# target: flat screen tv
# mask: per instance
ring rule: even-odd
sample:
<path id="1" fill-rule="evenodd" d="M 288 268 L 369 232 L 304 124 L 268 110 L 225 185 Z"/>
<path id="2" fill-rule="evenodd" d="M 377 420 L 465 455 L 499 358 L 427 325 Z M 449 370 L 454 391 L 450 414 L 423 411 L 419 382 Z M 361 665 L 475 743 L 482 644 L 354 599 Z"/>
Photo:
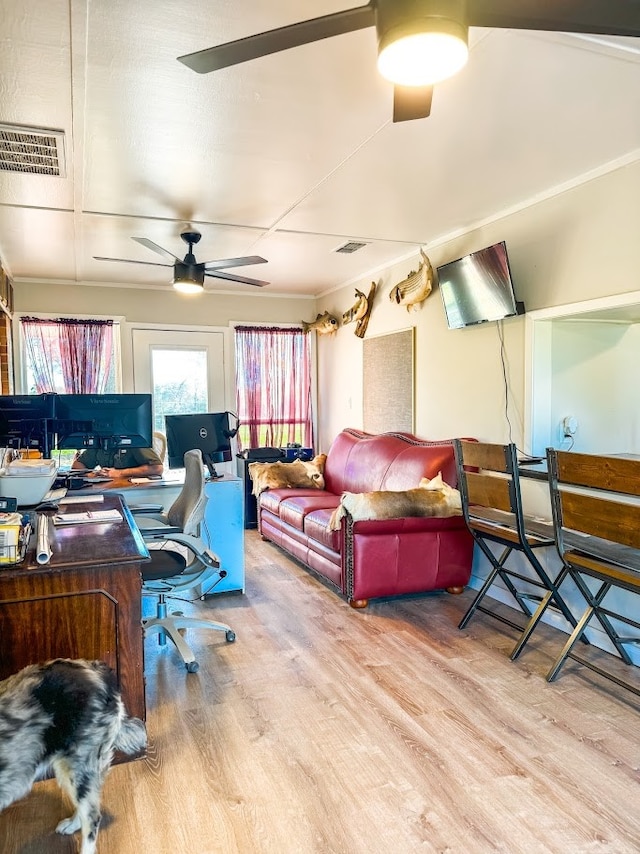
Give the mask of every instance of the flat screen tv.
<path id="1" fill-rule="evenodd" d="M 152 399 L 150 394 L 60 394 L 55 396 L 55 416 L 53 424 L 56 436 L 54 445 L 58 449 L 75 449 L 98 448 L 108 449 L 125 448 L 148 448 L 152 446 Z"/>
<path id="2" fill-rule="evenodd" d="M 184 468 L 184 455 L 188 450 L 199 449 L 202 453 L 203 459 L 208 468 L 210 477 L 215 478 L 219 477 L 215 469 L 215 463 L 232 461 L 231 437 L 234 433 L 230 428 L 228 412 L 170 415 L 165 416 L 165 425 L 167 441 L 167 456 L 170 468 Z"/>
<path id="3" fill-rule="evenodd" d="M 524 304 L 516 300 L 505 242 L 501 242 L 468 255 L 437 268 L 440 292 L 442 296 L 448 327 L 454 329 L 501 319 L 524 313 Z"/>

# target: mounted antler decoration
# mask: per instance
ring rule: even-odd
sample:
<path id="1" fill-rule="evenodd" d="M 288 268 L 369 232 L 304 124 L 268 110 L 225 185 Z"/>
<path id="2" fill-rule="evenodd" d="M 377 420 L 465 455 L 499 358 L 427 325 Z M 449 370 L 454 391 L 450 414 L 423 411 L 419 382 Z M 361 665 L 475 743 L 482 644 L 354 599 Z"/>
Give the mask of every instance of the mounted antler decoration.
<path id="1" fill-rule="evenodd" d="M 423 301 L 428 297 L 432 290 L 434 279 L 434 271 L 429 259 L 424 252 L 420 249 L 422 260 L 419 265 L 417 271 L 412 270 L 407 277 L 392 289 L 389 295 L 390 300 L 400 305 L 405 305 L 408 312 L 420 309 Z"/>
<path id="2" fill-rule="evenodd" d="M 343 324 L 347 324 L 354 321 L 356 322 L 355 335 L 360 338 L 364 337 L 368 324 L 376 288 L 376 283 L 372 282 L 368 296 L 357 289 L 355 290 L 356 298 L 356 302 L 348 311 L 343 314 Z"/>

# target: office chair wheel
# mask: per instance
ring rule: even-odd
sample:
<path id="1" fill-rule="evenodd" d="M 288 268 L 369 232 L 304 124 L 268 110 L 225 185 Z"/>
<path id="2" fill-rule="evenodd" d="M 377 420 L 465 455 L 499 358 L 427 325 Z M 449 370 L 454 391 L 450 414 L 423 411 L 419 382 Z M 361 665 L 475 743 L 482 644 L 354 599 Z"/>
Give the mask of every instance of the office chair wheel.
<path id="1" fill-rule="evenodd" d="M 227 643 L 232 643 L 236 640 L 236 636 L 234 631 L 232 630 L 227 630 L 225 635 Z"/>
<path id="2" fill-rule="evenodd" d="M 192 673 L 196 673 L 199 669 L 199 665 L 197 661 L 190 661 L 192 662 L 187 662 L 185 665 L 187 672 Z"/>

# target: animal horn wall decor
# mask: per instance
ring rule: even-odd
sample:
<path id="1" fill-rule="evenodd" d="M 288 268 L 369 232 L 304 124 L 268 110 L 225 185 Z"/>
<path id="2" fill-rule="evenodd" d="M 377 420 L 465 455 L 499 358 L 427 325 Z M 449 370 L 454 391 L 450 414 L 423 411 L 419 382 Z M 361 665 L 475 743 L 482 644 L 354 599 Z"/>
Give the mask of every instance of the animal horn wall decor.
<path id="1" fill-rule="evenodd" d="M 302 321 L 302 328 L 304 333 L 314 330 L 320 335 L 332 334 L 336 332 L 339 325 L 338 320 L 327 311 L 317 315 L 315 321 L 311 322 Z"/>
<path id="2" fill-rule="evenodd" d="M 356 302 L 348 311 L 343 314 L 343 324 L 347 324 L 356 321 L 355 335 L 360 338 L 364 337 L 368 324 L 376 288 L 376 283 L 372 282 L 368 296 L 358 289 L 355 290 L 356 298 Z"/>
<path id="3" fill-rule="evenodd" d="M 392 289 L 389 295 L 390 301 L 406 306 L 407 312 L 419 310 L 426 299 L 432 291 L 434 280 L 434 270 L 427 255 L 420 248 L 421 261 L 416 272 L 412 270 L 409 275 Z"/>

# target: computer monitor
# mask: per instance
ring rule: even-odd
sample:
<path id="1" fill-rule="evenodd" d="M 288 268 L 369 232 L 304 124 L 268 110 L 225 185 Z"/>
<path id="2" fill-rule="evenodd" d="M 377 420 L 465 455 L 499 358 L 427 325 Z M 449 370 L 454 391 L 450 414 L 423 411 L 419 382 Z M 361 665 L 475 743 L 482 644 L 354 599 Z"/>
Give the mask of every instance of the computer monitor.
<path id="1" fill-rule="evenodd" d="M 54 424 L 56 449 L 76 449 L 101 448 L 105 450 L 123 448 L 148 448 L 152 446 L 152 398 L 150 394 L 58 394 L 55 400 L 55 417 Z"/>
<path id="2" fill-rule="evenodd" d="M 50 424 L 54 414 L 54 394 L 40 394 L 38 395 L 0 395 L 0 445 L 11 448 L 32 449 L 39 450 L 45 458 L 49 458 L 51 450 L 51 439 Z"/>
<path id="3" fill-rule="evenodd" d="M 231 437 L 236 434 L 230 429 L 228 412 L 176 415 L 165 415 L 165 422 L 167 441 L 167 455 L 170 468 L 184 468 L 184 454 L 190 450 L 198 448 L 201 452 L 211 478 L 219 477 L 215 469 L 215 463 L 232 460 Z"/>

